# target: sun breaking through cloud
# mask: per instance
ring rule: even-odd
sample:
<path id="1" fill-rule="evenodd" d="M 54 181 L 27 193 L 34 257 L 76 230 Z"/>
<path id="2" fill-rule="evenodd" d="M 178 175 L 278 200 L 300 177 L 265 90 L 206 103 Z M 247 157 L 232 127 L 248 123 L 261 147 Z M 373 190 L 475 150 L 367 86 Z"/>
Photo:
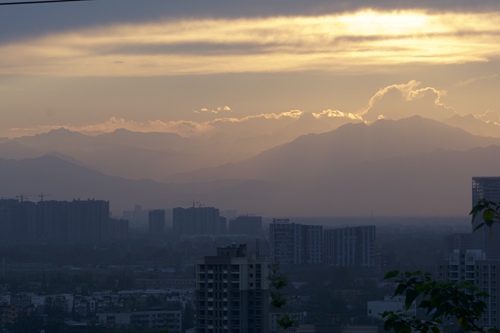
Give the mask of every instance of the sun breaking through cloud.
<path id="1" fill-rule="evenodd" d="M 416 63 L 431 64 L 444 64 L 487 61 L 500 55 L 498 36 L 500 32 L 500 13 L 457 13 L 413 11 L 396 11 L 384 12 L 372 10 L 334 15 L 229 19 L 185 19 L 144 24 L 113 25 L 43 36 L 29 40 L 0 45 L 0 56 L 2 60 L 1 74 L 47 75 L 66 76 L 147 76 L 193 74 L 322 70 L 346 73 L 364 73 L 385 67 Z"/>

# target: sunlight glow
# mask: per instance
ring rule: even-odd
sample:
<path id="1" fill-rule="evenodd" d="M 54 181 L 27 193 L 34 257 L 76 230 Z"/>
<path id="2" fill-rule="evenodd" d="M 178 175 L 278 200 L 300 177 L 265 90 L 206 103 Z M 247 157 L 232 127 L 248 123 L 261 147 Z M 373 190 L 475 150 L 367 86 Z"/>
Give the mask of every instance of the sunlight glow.
<path id="1" fill-rule="evenodd" d="M 8 136 L 12 138 L 17 137 L 45 133 L 51 130 L 62 128 L 83 133 L 89 135 L 94 135 L 112 132 L 118 129 L 125 129 L 136 132 L 152 132 L 175 133 L 181 136 L 186 137 L 201 136 L 205 134 L 214 132 L 217 126 L 224 123 L 243 123 L 250 122 L 254 120 L 285 120 L 295 121 L 305 114 L 300 110 L 292 110 L 280 113 L 266 113 L 247 116 L 242 118 L 230 117 L 217 118 L 209 121 L 200 122 L 183 120 L 177 121 L 163 121 L 159 120 L 149 121 L 135 121 L 118 117 L 112 117 L 103 122 L 88 125 L 78 126 L 67 124 L 63 124 L 43 126 L 39 126 L 31 128 L 11 128 L 8 132 Z M 261 126 L 258 127 L 262 130 Z M 230 108 L 226 106 L 224 108 Z"/>
<path id="2" fill-rule="evenodd" d="M 340 15 L 281 17 L 242 19 L 227 19 L 183 20 L 103 27 L 44 36 L 15 43 L 0 45 L 0 56 L 2 60 L 1 74 L 34 74 L 68 76 L 143 76 L 251 72 L 265 72 L 311 70 L 323 70 L 349 73 L 374 70 L 378 67 L 406 64 L 455 63 L 486 61 L 500 55 L 500 44 L 497 37 L 500 32 L 500 13 L 428 13 L 421 11 L 405 11 L 383 12 L 365 10 Z"/>

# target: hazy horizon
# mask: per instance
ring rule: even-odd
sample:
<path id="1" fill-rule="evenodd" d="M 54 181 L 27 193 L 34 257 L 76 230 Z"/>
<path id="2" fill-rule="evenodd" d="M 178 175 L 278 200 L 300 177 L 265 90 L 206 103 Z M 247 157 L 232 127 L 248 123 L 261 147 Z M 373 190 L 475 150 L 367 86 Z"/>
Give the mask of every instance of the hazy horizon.
<path id="1" fill-rule="evenodd" d="M 3 33 L 0 37 L 0 154 L 4 197 L 27 193 L 47 193 L 56 198 L 88 197 L 111 201 L 118 211 L 137 203 L 149 208 L 175 206 L 176 202 L 194 200 L 223 209 L 236 209 L 262 215 L 384 215 L 435 216 L 467 214 L 470 207 L 470 177 L 497 175 L 500 141 L 500 113 L 498 106 L 500 46 L 497 41 L 500 30 L 500 5 L 494 1 L 449 1 L 437 3 L 342 1 L 236 3 L 223 0 L 206 3 L 125 0 L 118 2 L 92 1 L 1 6 L 0 20 Z"/>

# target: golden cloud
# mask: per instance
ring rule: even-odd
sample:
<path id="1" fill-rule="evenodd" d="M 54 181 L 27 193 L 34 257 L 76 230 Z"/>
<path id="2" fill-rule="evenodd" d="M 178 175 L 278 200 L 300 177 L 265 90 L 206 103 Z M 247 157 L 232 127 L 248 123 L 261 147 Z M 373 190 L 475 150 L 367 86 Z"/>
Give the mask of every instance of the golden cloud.
<path id="1" fill-rule="evenodd" d="M 363 118 L 359 115 L 351 113 L 347 113 L 337 110 L 326 109 L 319 113 L 313 113 L 313 115 L 316 119 L 329 118 L 347 118 L 353 120 L 363 120 Z"/>
<path id="2" fill-rule="evenodd" d="M 268 121 L 268 120 L 287 121 L 294 121 L 300 118 L 305 112 L 298 110 L 292 110 L 287 112 L 252 115 L 240 118 L 230 117 L 224 117 L 218 118 L 208 121 L 200 122 L 184 120 L 178 121 L 164 121 L 160 120 L 142 121 L 135 121 L 113 116 L 104 122 L 89 125 L 79 126 L 68 124 L 62 124 L 29 128 L 13 128 L 9 130 L 7 135 L 10 137 L 17 137 L 27 135 L 32 135 L 47 132 L 54 129 L 65 128 L 69 130 L 83 133 L 89 135 L 94 135 L 112 132 L 118 129 L 125 129 L 136 132 L 158 132 L 175 133 L 184 137 L 198 136 L 213 133 L 220 129 L 222 125 L 238 123 L 242 124 L 257 120 Z"/>
<path id="3" fill-rule="evenodd" d="M 224 105 L 226 106 L 219 106 L 213 109 L 206 108 L 202 108 L 198 110 L 194 110 L 194 113 L 207 113 L 218 114 L 224 112 L 231 112 L 233 111 L 230 106 Z"/>
<path id="4" fill-rule="evenodd" d="M 2 60 L 1 74 L 33 74 L 71 76 L 144 76 L 246 72 L 266 72 L 322 69 L 345 73 L 374 70 L 384 66 L 413 63 L 458 63 L 489 60 L 500 55 L 498 36 L 500 32 L 500 13 L 447 13 L 416 11 L 395 11 L 387 12 L 364 10 L 358 12 L 319 16 L 274 17 L 245 19 L 227 19 L 183 20 L 102 27 L 50 35 L 8 44 L 0 45 L 0 56 Z"/>
<path id="5" fill-rule="evenodd" d="M 363 120 L 372 121 L 379 119 L 399 119 L 409 117 L 415 115 L 419 115 L 426 118 L 438 120 L 443 120 L 451 117 L 456 114 L 454 110 L 446 105 L 441 101 L 441 97 L 445 95 L 446 91 L 430 87 L 419 88 L 422 83 L 412 80 L 407 83 L 390 85 L 381 89 L 371 97 L 367 108 L 362 113 Z"/>

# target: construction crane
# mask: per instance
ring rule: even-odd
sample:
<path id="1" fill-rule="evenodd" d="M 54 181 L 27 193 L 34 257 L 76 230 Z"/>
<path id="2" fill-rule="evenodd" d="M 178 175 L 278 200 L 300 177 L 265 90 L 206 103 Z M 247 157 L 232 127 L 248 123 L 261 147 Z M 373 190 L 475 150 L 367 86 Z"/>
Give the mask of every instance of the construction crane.
<path id="1" fill-rule="evenodd" d="M 28 198 L 22 193 L 16 196 L 16 197 L 20 202 L 24 202 L 24 200 L 28 200 Z"/>
<path id="2" fill-rule="evenodd" d="M 50 194 L 44 194 L 43 192 L 39 194 L 24 194 L 22 193 L 16 196 L 16 197 L 20 202 L 29 201 L 29 197 L 38 197 L 40 202 L 43 202 L 43 199 L 48 196 L 50 196 Z"/>
<path id="3" fill-rule="evenodd" d="M 51 195 L 49 194 L 44 194 L 43 192 L 39 194 L 38 197 L 40 198 L 40 202 L 43 202 L 44 197 L 49 196 Z"/>
<path id="4" fill-rule="evenodd" d="M 176 203 L 186 205 L 192 205 L 192 208 L 196 208 L 196 205 L 199 208 L 205 206 L 205 205 L 200 202 L 196 201 L 192 200 L 194 201 L 176 201 Z"/>

